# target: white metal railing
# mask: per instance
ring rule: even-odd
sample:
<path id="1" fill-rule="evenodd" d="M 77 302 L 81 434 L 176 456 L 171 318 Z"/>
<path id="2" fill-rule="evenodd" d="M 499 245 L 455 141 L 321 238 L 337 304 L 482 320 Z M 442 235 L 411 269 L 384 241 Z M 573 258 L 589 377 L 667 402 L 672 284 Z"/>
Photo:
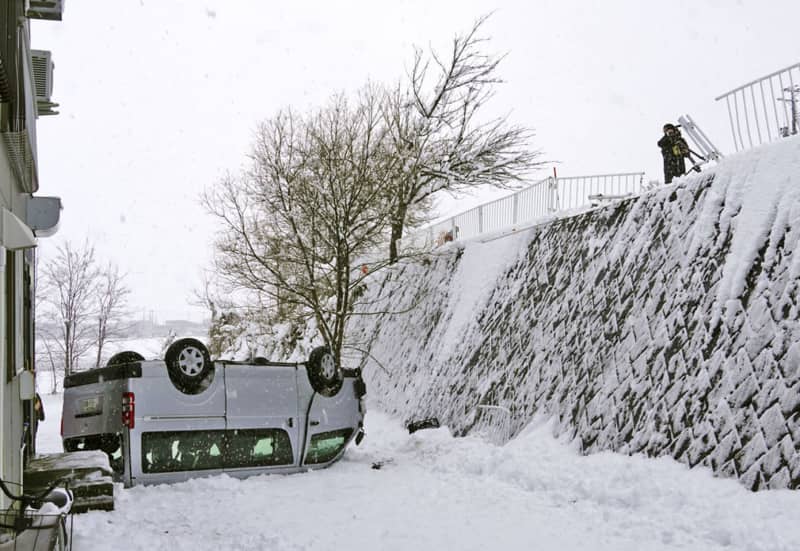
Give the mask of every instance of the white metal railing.
<path id="1" fill-rule="evenodd" d="M 548 177 L 510 195 L 476 207 L 439 222 L 412 234 L 402 240 L 400 248 L 432 248 L 453 240 L 466 239 L 506 229 L 516 229 L 548 214 L 595 204 L 604 198 L 621 198 L 644 191 L 644 172 L 625 173 L 570 177 Z"/>
<path id="2" fill-rule="evenodd" d="M 567 210 L 584 206 L 591 203 L 593 197 L 608 196 L 619 197 L 640 192 L 642 188 L 644 173 L 639 171 L 634 173 L 623 173 L 562 178 L 555 178 L 556 186 L 556 192 L 554 196 L 554 211 Z"/>
<path id="3" fill-rule="evenodd" d="M 800 116 L 798 112 L 798 102 L 800 102 L 800 62 L 743 85 L 717 97 L 716 101 L 725 100 L 728 111 L 730 125 L 735 147 L 737 151 L 770 142 L 779 138 L 797 134 L 800 130 Z"/>

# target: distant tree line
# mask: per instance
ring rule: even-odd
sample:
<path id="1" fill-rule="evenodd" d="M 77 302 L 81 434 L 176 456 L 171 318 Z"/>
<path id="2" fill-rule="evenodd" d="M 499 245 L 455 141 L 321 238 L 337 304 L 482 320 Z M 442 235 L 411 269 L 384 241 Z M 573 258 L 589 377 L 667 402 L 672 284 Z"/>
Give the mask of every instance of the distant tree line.
<path id="1" fill-rule="evenodd" d="M 510 123 L 507 117 L 489 118 L 483 110 L 500 80 L 497 69 L 502 57 L 484 52 L 488 39 L 480 36 L 486 17 L 479 19 L 466 34 L 455 36 L 447 53 L 416 49 L 408 75 L 390 87 L 370 83 L 351 97 L 335 93 L 325 105 L 302 113 L 288 106 L 258 125 L 247 169 L 225 176 L 203 196 L 205 207 L 222 224 L 214 251 L 215 287 L 202 293 L 223 334 L 230 317 L 222 324 L 220 314 L 248 304 L 271 313 L 271 320 L 303 323 L 311 319 L 339 362 L 345 345 L 346 319 L 371 306 L 358 303 L 364 278 L 417 251 L 399 247 L 404 234 L 430 218 L 434 196 L 443 192 L 458 193 L 481 186 L 511 187 L 538 166 L 538 153 L 530 148 L 531 131 Z M 246 301 L 235 299 L 244 293 Z"/>

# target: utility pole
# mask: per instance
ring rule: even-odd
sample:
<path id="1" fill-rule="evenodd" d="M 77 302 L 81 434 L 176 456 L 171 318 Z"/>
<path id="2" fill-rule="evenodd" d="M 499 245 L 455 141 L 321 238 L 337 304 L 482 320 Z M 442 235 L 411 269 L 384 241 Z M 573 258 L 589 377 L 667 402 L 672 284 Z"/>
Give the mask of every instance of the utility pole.
<path id="1" fill-rule="evenodd" d="M 794 135 L 798 134 L 798 111 L 797 107 L 798 95 L 800 95 L 800 85 L 794 85 L 783 89 L 784 92 L 788 92 L 790 95 L 789 99 L 784 97 L 780 98 L 776 98 L 776 101 L 783 102 L 790 102 L 791 122 L 791 132 L 789 132 L 789 126 L 785 127 L 785 132 L 782 132 L 783 136 Z"/>

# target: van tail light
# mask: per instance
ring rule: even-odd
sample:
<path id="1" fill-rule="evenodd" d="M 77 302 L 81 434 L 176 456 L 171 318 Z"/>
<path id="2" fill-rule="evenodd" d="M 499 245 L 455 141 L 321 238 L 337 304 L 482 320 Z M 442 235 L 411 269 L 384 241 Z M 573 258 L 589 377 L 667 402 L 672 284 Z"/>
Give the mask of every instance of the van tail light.
<path id="1" fill-rule="evenodd" d="M 64 424 L 63 413 L 60 422 L 60 435 L 63 439 L 64 429 Z"/>
<path id="2" fill-rule="evenodd" d="M 133 429 L 135 425 L 135 395 L 131 392 L 124 392 L 122 395 L 122 423 L 125 428 Z"/>

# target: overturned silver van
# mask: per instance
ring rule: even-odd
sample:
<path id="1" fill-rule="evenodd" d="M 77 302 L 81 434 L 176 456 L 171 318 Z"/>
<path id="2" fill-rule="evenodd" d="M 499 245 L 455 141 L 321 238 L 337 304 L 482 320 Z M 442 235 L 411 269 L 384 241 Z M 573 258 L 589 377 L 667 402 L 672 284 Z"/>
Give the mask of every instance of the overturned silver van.
<path id="1" fill-rule="evenodd" d="M 315 348 L 306 362 L 285 363 L 256 358 L 251 362 L 211 361 L 207 348 L 196 339 L 179 339 L 170 346 L 163 360 L 146 360 L 136 352 L 128 351 L 113 355 L 106 367 L 73 374 L 65 377 L 62 419 L 62 440 L 65 451 L 100 449 L 108 454 L 118 479 L 126 485 L 172 483 L 195 477 L 225 473 L 236 478 L 268 473 L 285 473 L 327 467 L 339 459 L 352 439 L 358 444 L 363 437 L 365 384 L 358 370 L 341 370 L 326 347 Z"/>

